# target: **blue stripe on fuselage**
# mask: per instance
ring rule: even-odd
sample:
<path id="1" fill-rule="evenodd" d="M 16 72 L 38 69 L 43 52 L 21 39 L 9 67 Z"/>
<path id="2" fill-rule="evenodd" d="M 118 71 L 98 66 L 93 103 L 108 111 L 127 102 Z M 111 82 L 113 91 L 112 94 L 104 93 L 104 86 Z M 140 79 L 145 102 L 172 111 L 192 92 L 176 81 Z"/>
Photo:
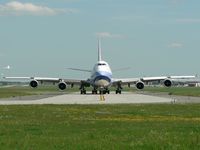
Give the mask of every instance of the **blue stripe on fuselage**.
<path id="1" fill-rule="evenodd" d="M 101 76 L 96 76 L 96 79 L 95 77 L 94 82 L 98 80 L 105 80 L 109 82 L 110 84 L 111 80 L 109 77 L 100 75 Z"/>
<path id="2" fill-rule="evenodd" d="M 96 80 L 100 80 L 103 79 L 109 81 L 107 82 L 111 82 L 112 76 L 113 75 L 109 72 L 96 72 L 95 75 L 92 76 L 93 84 Z"/>

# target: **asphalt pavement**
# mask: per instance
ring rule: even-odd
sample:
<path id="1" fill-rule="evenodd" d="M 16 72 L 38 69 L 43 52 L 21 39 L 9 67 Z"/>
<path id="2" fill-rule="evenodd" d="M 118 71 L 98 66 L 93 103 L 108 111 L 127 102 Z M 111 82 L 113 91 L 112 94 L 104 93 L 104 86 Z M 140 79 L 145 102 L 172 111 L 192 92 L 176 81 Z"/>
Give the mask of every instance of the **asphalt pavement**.
<path id="1" fill-rule="evenodd" d="M 103 95 L 105 96 L 103 98 L 98 95 L 87 94 L 85 95 L 81 95 L 78 93 L 73 93 L 61 95 L 41 96 L 33 96 L 19 97 L 4 99 L 0 99 L 0 105 L 15 105 L 44 104 L 130 104 L 149 103 L 171 103 L 175 100 L 174 99 L 169 97 L 162 97 L 149 95 L 139 94 L 125 92 L 121 94 L 110 93 L 112 94 Z M 105 100 L 102 99 L 104 98 Z"/>

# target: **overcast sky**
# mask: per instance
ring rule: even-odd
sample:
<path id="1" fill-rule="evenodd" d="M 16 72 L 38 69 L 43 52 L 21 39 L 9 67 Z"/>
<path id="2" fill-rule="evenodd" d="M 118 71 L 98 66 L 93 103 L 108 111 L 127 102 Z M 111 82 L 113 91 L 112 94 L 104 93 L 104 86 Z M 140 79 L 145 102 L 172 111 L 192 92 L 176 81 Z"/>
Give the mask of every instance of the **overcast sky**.
<path id="1" fill-rule="evenodd" d="M 38 76 L 76 78 L 85 78 L 91 74 L 68 70 L 65 68 L 72 67 L 87 69 L 91 69 L 97 60 L 97 37 L 101 35 L 102 39 L 103 59 L 107 61 L 113 69 L 128 67 L 132 68 L 121 72 L 114 72 L 114 77 L 129 77 L 148 76 L 171 75 L 187 75 L 200 74 L 200 13 L 200 0 L 19 0 L 15 1 L 9 0 L 0 0 L 0 61 L 1 73 L 12 76 Z M 3 68 L 9 64 L 11 68 L 9 71 Z"/>

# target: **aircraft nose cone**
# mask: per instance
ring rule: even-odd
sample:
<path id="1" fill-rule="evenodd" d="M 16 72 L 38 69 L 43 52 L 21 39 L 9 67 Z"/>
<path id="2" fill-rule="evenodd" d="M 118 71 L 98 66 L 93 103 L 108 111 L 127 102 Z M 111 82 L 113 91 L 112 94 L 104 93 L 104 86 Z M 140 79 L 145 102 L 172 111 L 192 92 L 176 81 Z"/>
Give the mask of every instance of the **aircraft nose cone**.
<path id="1" fill-rule="evenodd" d="M 104 79 L 99 79 L 95 81 L 95 85 L 99 87 L 105 87 L 109 86 L 110 82 Z"/>
<path id="2" fill-rule="evenodd" d="M 99 87 L 106 87 L 110 85 L 111 79 L 108 77 L 104 75 L 100 75 L 96 77 L 95 81 L 95 85 Z"/>

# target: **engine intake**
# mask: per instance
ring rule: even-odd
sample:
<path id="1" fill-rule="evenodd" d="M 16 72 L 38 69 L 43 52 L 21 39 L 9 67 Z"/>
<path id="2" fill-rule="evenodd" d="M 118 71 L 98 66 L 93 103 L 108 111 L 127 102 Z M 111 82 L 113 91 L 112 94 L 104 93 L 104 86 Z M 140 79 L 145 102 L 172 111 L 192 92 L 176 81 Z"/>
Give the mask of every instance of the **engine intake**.
<path id="1" fill-rule="evenodd" d="M 164 82 L 164 85 L 167 87 L 171 87 L 172 85 L 172 81 L 168 79 L 167 78 Z"/>
<path id="2" fill-rule="evenodd" d="M 34 80 L 30 81 L 29 85 L 33 88 L 36 88 L 38 85 L 38 81 L 37 80 Z"/>
<path id="3" fill-rule="evenodd" d="M 144 88 L 144 83 L 140 81 L 136 83 L 136 88 L 141 90 L 142 89 Z"/>
<path id="4" fill-rule="evenodd" d="M 60 82 L 58 85 L 59 89 L 61 90 L 65 90 L 67 86 L 65 82 Z"/>

